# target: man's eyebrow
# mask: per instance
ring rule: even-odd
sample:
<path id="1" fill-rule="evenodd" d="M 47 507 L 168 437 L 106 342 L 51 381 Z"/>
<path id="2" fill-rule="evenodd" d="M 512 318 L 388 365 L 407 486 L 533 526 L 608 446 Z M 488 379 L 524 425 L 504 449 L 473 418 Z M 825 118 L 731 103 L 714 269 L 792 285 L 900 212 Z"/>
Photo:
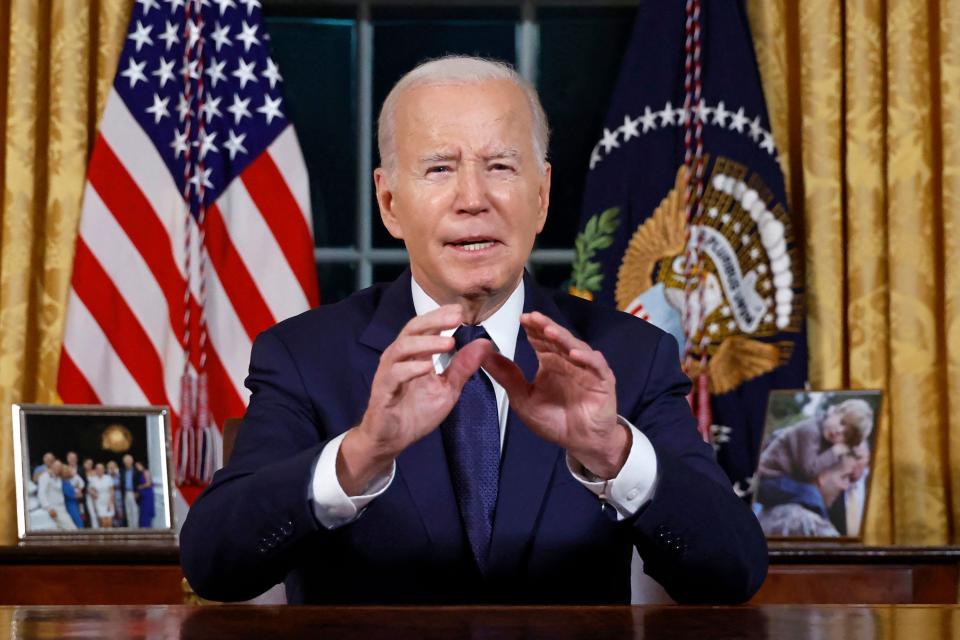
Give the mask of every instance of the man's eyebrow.
<path id="1" fill-rule="evenodd" d="M 521 155 L 518 149 L 514 148 L 507 148 L 492 152 L 483 156 L 484 160 L 511 159 L 517 159 Z"/>
<path id="2" fill-rule="evenodd" d="M 459 160 L 459 154 L 452 152 L 445 152 L 441 151 L 428 154 L 419 158 L 419 163 L 445 162 Z"/>

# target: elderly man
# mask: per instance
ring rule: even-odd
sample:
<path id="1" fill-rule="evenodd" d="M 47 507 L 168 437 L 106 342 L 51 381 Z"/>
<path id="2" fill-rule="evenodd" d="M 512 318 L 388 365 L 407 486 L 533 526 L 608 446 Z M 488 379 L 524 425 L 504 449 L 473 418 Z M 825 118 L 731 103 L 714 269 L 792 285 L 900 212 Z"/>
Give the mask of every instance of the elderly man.
<path id="1" fill-rule="evenodd" d="M 507 65 L 471 58 L 452 57 L 425 63 L 401 79 L 384 102 L 378 140 L 384 164 L 373 173 L 381 215 L 389 232 L 406 243 L 411 268 L 392 284 L 374 286 L 340 303 L 313 310 L 264 332 L 254 344 L 247 383 L 252 397 L 230 461 L 192 508 L 181 532 L 182 563 L 189 582 L 200 595 L 219 600 L 247 599 L 284 580 L 290 602 L 411 603 L 531 602 L 629 602 L 632 546 L 640 552 L 647 572 L 680 601 L 745 601 L 757 590 L 766 572 L 766 546 L 755 518 L 736 496 L 697 432 L 684 397 L 690 384 L 678 367 L 676 342 L 639 319 L 568 296 L 541 291 L 523 268 L 547 216 L 550 182 L 546 120 L 534 90 Z"/>

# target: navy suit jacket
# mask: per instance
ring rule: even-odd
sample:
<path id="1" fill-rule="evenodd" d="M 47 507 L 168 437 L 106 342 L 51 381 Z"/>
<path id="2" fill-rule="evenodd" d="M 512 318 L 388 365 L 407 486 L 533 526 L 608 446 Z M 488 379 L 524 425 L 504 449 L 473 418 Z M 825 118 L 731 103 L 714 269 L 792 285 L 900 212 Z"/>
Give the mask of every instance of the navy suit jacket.
<path id="1" fill-rule="evenodd" d="M 247 386 L 253 393 L 230 460 L 192 507 L 181 531 L 181 556 L 186 578 L 199 595 L 216 600 L 246 600 L 285 580 L 290 603 L 627 603 L 630 599 L 630 568 L 633 545 L 644 559 L 644 569 L 680 602 L 740 602 L 752 596 L 766 576 L 766 543 L 755 517 L 733 492 L 710 447 L 701 441 L 685 398 L 690 382 L 679 368 L 676 342 L 668 335 L 638 318 L 560 293 L 547 293 L 526 276 L 525 311 L 540 310 L 603 353 L 616 376 L 618 411 L 649 437 L 658 458 L 658 477 L 653 498 L 632 518 L 619 522 L 567 470 L 564 450 L 537 437 L 511 412 L 507 422 L 489 562 L 485 575 L 477 569 L 461 521 L 438 429 L 399 455 L 395 480 L 353 523 L 328 531 L 315 520 L 308 495 L 312 466 L 327 441 L 360 422 L 380 356 L 414 314 L 408 271 L 392 284 L 373 286 L 341 302 L 312 310 L 265 330 L 254 343 Z M 530 380 L 537 370 L 537 359 L 521 327 L 514 359 Z"/>

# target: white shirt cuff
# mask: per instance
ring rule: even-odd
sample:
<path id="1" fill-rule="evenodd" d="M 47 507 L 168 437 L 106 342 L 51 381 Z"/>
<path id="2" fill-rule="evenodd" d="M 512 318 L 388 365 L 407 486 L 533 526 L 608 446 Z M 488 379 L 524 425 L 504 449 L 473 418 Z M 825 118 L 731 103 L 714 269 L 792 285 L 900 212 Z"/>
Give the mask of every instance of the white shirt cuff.
<path id="1" fill-rule="evenodd" d="M 336 474 L 336 461 L 345 433 L 331 439 L 323 449 L 314 466 L 310 486 L 310 498 L 316 518 L 326 529 L 334 529 L 350 523 L 355 520 L 369 503 L 384 493 L 393 481 L 397 465 L 394 461 L 389 474 L 374 479 L 360 496 L 348 496 L 343 489 Z"/>
<path id="2" fill-rule="evenodd" d="M 618 416 L 618 423 L 631 430 L 632 442 L 628 456 L 621 470 L 615 478 L 608 480 L 599 479 L 567 453 L 566 462 L 570 472 L 582 485 L 616 510 L 619 521 L 633 516 L 654 494 L 657 478 L 657 460 L 655 452 L 647 437 L 622 416 Z"/>

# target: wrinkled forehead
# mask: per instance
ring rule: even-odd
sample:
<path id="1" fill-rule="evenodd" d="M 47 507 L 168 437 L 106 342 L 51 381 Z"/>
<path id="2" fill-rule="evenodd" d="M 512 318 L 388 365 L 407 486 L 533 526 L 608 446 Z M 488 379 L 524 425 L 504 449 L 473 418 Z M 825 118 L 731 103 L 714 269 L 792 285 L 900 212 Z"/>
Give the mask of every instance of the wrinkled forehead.
<path id="1" fill-rule="evenodd" d="M 508 149 L 517 149 L 523 154 L 532 153 L 532 115 L 524 93 L 518 86 L 506 80 L 488 80 L 474 83 L 418 85 L 406 90 L 399 97 L 395 114 L 395 138 L 398 154 L 421 154 L 424 149 L 436 150 L 440 148 L 489 154 Z"/>

